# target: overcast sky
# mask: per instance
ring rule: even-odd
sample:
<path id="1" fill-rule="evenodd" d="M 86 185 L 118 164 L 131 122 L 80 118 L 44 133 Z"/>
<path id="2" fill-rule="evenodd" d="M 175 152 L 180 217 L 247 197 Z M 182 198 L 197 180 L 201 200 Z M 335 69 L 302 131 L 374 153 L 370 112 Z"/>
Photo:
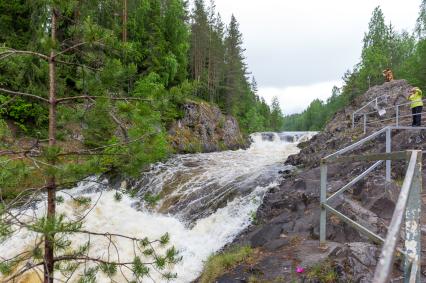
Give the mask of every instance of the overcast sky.
<path id="1" fill-rule="evenodd" d="M 269 102 L 274 95 L 278 96 L 283 110 L 285 114 L 301 112 L 316 98 L 325 99 L 330 96 L 333 85 L 342 86 L 341 78 L 346 70 L 351 69 L 359 61 L 364 33 L 367 31 L 372 12 L 375 7 L 380 5 L 384 13 L 387 24 L 391 21 L 397 30 L 413 31 L 421 0 L 407 0 L 403 1 L 391 0 L 282 0 L 216 0 L 217 9 L 221 14 L 225 23 L 229 22 L 231 14 L 235 15 L 240 24 L 240 29 L 243 34 L 247 60 L 250 70 L 257 80 L 259 88 L 259 94 Z"/>

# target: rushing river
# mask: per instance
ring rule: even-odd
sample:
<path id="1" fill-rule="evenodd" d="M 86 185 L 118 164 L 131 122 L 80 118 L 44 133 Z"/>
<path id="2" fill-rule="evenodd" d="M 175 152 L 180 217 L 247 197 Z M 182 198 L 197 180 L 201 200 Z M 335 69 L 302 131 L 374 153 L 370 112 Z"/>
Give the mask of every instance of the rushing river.
<path id="1" fill-rule="evenodd" d="M 253 215 L 261 203 L 264 194 L 268 189 L 277 185 L 279 180 L 279 171 L 284 168 L 283 162 L 290 155 L 298 152 L 297 144 L 301 141 L 311 138 L 314 133 L 256 133 L 251 136 L 252 144 L 249 149 L 201 154 L 175 155 L 166 162 L 153 165 L 150 171 L 142 173 L 133 190 L 137 192 L 133 197 L 124 194 L 121 201 L 115 201 L 115 191 L 105 189 L 105 185 L 101 185 L 93 179 L 80 183 L 78 187 L 61 194 L 65 201 L 57 206 L 58 213 L 63 213 L 72 219 L 88 212 L 75 207 L 72 197 L 80 196 L 89 197 L 97 206 L 86 215 L 83 229 L 102 233 L 106 232 L 126 235 L 139 238 L 157 239 L 167 232 L 170 234 L 170 242 L 178 249 L 183 260 L 176 265 L 172 271 L 177 273 L 178 279 L 172 282 L 190 282 L 198 277 L 208 256 L 216 252 L 232 240 L 251 223 Z M 10 258 L 34 245 L 36 235 L 22 229 L 0 246 L 0 258 Z M 120 253 L 120 261 L 132 261 L 134 254 L 134 248 L 131 241 L 116 239 L 115 244 Z M 91 242 L 90 256 L 105 259 L 108 241 L 98 239 Z M 35 208 L 30 210 L 25 214 L 42 216 L 45 210 L 44 202 L 40 202 Z M 143 200 L 148 194 L 162 196 L 153 208 Z M 88 241 L 87 235 L 79 234 L 71 237 L 73 244 L 80 245 Z M 146 282 L 162 282 L 154 271 Z M 98 273 L 96 282 L 111 282 L 102 273 Z M 21 282 L 38 282 L 37 277 L 33 274 Z M 114 278 L 117 282 L 125 282 L 119 271 Z M 61 273 L 54 276 L 61 279 Z M 75 276 L 79 274 L 82 270 L 77 270 Z"/>

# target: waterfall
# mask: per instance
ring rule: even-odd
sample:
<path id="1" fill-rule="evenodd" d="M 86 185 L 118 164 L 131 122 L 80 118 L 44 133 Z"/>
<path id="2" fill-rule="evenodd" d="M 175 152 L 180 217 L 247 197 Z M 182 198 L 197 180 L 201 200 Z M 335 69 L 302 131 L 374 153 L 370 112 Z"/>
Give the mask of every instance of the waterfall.
<path id="1" fill-rule="evenodd" d="M 312 137 L 313 133 L 256 133 L 251 135 L 252 144 L 248 149 L 242 150 L 172 156 L 168 161 L 152 165 L 149 171 L 142 173 L 132 190 L 138 192 L 132 197 L 124 193 L 121 201 L 116 201 L 114 197 L 116 192 L 108 188 L 108 182 L 92 177 L 69 191 L 58 193 L 65 201 L 57 206 L 58 213 L 62 213 L 73 219 L 88 212 L 77 209 L 73 202 L 73 197 L 80 196 L 91 198 L 96 207 L 85 217 L 84 229 L 98 233 L 108 232 L 143 238 L 157 239 L 167 232 L 170 234 L 170 242 L 178 249 L 183 259 L 173 269 L 179 276 L 174 282 L 190 282 L 198 277 L 203 267 L 203 262 L 211 255 L 233 240 L 241 231 L 250 225 L 252 215 L 261 204 L 264 193 L 271 188 L 278 185 L 281 170 L 287 157 L 298 152 L 297 143 Z M 12 257 L 34 244 L 36 235 L 21 229 L 11 238 L 0 245 L 0 255 L 4 258 Z M 133 243 L 118 238 L 116 244 L 122 261 L 133 261 Z M 104 257 L 109 242 L 100 238 L 92 241 L 90 252 L 91 257 Z M 45 212 L 45 202 L 41 201 L 27 211 L 29 215 L 43 216 Z M 72 235 L 71 239 L 75 248 L 88 241 L 87 234 Z M 159 202 L 154 206 L 148 205 L 145 199 L 148 194 L 161 196 Z M 103 273 L 98 273 L 96 282 L 111 282 Z M 153 271 L 152 276 L 156 282 L 162 282 L 158 274 Z M 114 278 L 117 282 L 123 282 L 119 271 Z M 130 277 L 130 273 L 124 269 L 125 275 Z M 60 279 L 62 274 L 54 274 Z M 72 279 L 68 282 L 77 282 Z M 81 270 L 76 271 L 77 276 Z"/>

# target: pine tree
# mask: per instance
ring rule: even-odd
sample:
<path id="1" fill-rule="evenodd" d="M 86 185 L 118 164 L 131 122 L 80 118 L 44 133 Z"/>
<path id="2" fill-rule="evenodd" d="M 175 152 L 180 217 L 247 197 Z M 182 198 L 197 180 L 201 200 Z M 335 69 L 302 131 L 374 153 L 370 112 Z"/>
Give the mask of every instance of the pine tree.
<path id="1" fill-rule="evenodd" d="M 90 257 L 89 251 L 90 241 L 75 249 L 71 247 L 70 234 L 85 234 L 112 240 L 107 233 L 98 233 L 82 230 L 83 219 L 73 219 L 57 214 L 56 205 L 61 202 L 57 197 L 58 191 L 85 178 L 90 175 L 120 167 L 125 172 L 137 171 L 160 156 L 164 156 L 165 140 L 160 123 L 152 113 L 152 107 L 137 91 L 131 96 L 125 94 L 122 82 L 133 72 L 123 65 L 114 50 L 124 48 L 117 40 L 118 36 L 112 31 L 93 23 L 90 16 L 83 16 L 74 9 L 82 9 L 75 2 L 63 1 L 45 1 L 45 21 L 36 27 L 41 45 L 30 45 L 28 50 L 20 50 L 6 46 L 0 48 L 0 67 L 4 69 L 16 66 L 25 66 L 25 58 L 33 59 L 43 81 L 33 82 L 33 87 L 15 84 L 12 78 L 2 78 L 6 83 L 0 85 L 2 105 L 8 104 L 18 97 L 48 108 L 47 143 L 38 140 L 31 148 L 22 147 L 11 139 L 5 143 L 7 148 L 0 157 L 2 168 L 1 173 L 0 240 L 14 236 L 15 230 L 25 229 L 40 236 L 34 245 L 23 252 L 17 250 L 17 257 L 0 260 L 0 271 L 7 280 L 13 281 L 23 274 L 41 266 L 45 283 L 54 282 L 55 270 L 73 275 L 82 262 L 91 265 L 90 275 L 85 271 L 82 278 L 95 276 L 96 272 L 102 272 L 111 277 L 122 267 L 131 270 L 136 281 L 148 275 L 150 270 L 139 260 L 142 255 L 152 255 L 152 262 L 167 280 L 175 276 L 163 271 L 167 264 L 174 264 L 178 259 L 175 249 L 169 249 L 164 256 L 143 252 L 152 249 L 155 242 L 144 239 L 132 239 L 139 248 L 132 263 L 128 263 Z M 80 146 L 77 150 L 71 150 L 61 144 L 60 131 L 71 121 L 84 123 L 83 137 L 87 147 Z M 46 215 L 23 219 L 21 206 L 43 192 L 47 193 Z M 33 181 L 42 178 L 41 188 L 22 189 L 18 197 L 9 202 L 4 201 L 4 193 L 9 187 L 22 186 L 29 177 Z M 123 131 L 122 136 L 113 134 L 112 128 L 114 124 Z M 157 152 L 147 152 L 153 143 L 157 146 Z M 158 241 L 167 245 L 168 235 Z M 75 15 L 82 18 L 77 21 L 68 21 Z M 130 239 L 123 234 L 115 237 Z M 5 125 L 1 120 L 2 134 Z M 91 202 L 81 199 L 86 204 Z"/>

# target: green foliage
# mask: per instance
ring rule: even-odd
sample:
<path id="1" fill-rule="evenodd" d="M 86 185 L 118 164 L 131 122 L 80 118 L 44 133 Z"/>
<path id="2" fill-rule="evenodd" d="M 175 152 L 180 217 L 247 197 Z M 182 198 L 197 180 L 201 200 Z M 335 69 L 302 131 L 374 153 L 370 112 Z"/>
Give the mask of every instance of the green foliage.
<path id="1" fill-rule="evenodd" d="M 214 282 L 216 278 L 217 278 L 225 273 L 227 269 L 234 267 L 242 262 L 247 261 L 254 252 L 251 248 L 247 246 L 241 247 L 236 247 L 228 251 L 215 255 L 210 256 L 205 264 L 203 273 L 200 277 L 200 282 L 205 283 Z"/>
<path id="2" fill-rule="evenodd" d="M 273 131 L 281 131 L 283 127 L 283 116 L 278 99 L 277 97 L 274 97 L 272 101 L 271 122 L 271 127 Z"/>
<path id="3" fill-rule="evenodd" d="M 50 185 L 53 177 L 57 190 L 70 186 L 90 175 L 116 170 L 123 175 L 136 175 L 147 165 L 164 158 L 170 153 L 165 126 L 182 116 L 181 105 L 194 93 L 194 83 L 187 79 L 188 26 L 185 21 L 187 17 L 185 5 L 181 0 L 160 1 L 150 0 L 129 1 L 129 42 L 120 42 L 122 26 L 118 14 L 122 13 L 121 1 L 104 0 L 101 5 L 92 1 L 16 1 L 12 3 L 0 0 L 0 30 L 5 32 L 0 35 L 0 87 L 29 95 L 15 96 L 0 92 L 0 144 L 13 151 L 21 151 L 19 136 L 16 144 L 5 121 L 13 123 L 21 129 L 18 134 L 30 135 L 39 139 L 40 146 L 25 158 L 20 155 L 9 157 L 0 157 L 0 197 L 3 203 L 20 194 L 24 188 Z M 57 213 L 53 216 L 36 217 L 24 227 L 48 243 L 52 242 L 55 256 L 66 256 L 69 260 L 57 261 L 54 269 L 67 277 L 73 274 L 80 265 L 74 258 L 88 255 L 90 244 L 86 243 L 75 248 L 71 240 L 72 234 L 89 232 L 81 231 L 84 220 L 73 221 L 68 217 Z M 178 254 L 174 247 L 168 246 L 171 237 L 167 234 L 156 240 L 142 240 L 143 249 L 137 253 L 132 266 L 135 278 L 146 276 L 151 271 L 146 265 L 152 265 L 167 279 L 175 278 L 176 274 L 167 272 L 168 267 L 179 260 Z M 85 268 L 78 282 L 96 282 L 96 275 L 99 270 L 112 278 L 123 263 L 95 261 L 98 266 Z M 49 62 L 43 58 L 53 53 L 57 53 L 54 79 L 58 104 L 47 103 L 51 80 Z M 45 260 L 42 242 L 30 249 L 28 254 L 31 258 L 16 258 L 20 265 Z M 14 227 L 4 220 L 3 211 L 0 211 L 0 241 L 12 236 Z M 72 197 L 73 204 L 79 210 L 87 210 L 93 203 L 89 197 Z M 57 40 L 51 40 L 51 18 L 57 10 Z M 0 272 L 5 273 L 13 272 L 15 262 L 0 262 Z M 6 54 L 15 48 L 41 54 L 41 56 Z M 49 122 L 57 122 L 57 131 L 49 127 L 49 134 L 55 133 L 55 139 L 46 140 Z M 147 256 L 152 264 L 143 264 L 139 256 Z M 47 109 L 49 104 L 56 107 L 56 117 Z M 56 204 L 64 203 L 64 197 L 58 196 L 55 200 Z M 114 198 L 119 202 L 122 198 L 122 194 L 116 191 Z M 165 250 L 164 255 L 155 249 Z M 153 195 L 152 202 L 159 197 Z M 53 215 L 51 209 L 47 215 Z"/>
<path id="4" fill-rule="evenodd" d="M 338 276 L 331 261 L 325 261 L 315 265 L 309 269 L 307 274 L 307 278 L 311 280 L 317 280 L 318 282 L 325 283 L 330 283 L 335 282 L 338 280 Z"/>
<path id="5" fill-rule="evenodd" d="M 141 257 L 135 257 L 134 261 L 133 262 L 132 270 L 138 280 L 139 280 L 148 275 L 149 273 L 149 268 L 145 265 L 142 262 L 140 258 Z"/>
<path id="6" fill-rule="evenodd" d="M 0 191 L 0 195 L 3 199 L 6 197 L 3 190 L 6 190 L 10 188 L 15 188 L 23 182 L 29 177 L 34 169 L 28 166 L 21 160 L 11 160 L 6 157 L 0 157 L 0 182 L 2 185 L 2 190 Z"/>
<path id="7" fill-rule="evenodd" d="M 40 128 L 43 126 L 47 125 L 47 109 L 44 105 L 40 105 L 36 103 L 27 101 L 21 98 L 16 98 L 11 103 L 7 103 L 11 98 L 0 94 L 0 104 L 6 104 L 6 106 L 0 109 L 0 113 L 1 117 L 7 118 L 13 120 L 23 133 L 32 135 L 40 138 L 45 137 L 47 131 L 42 131 Z"/>
<path id="8" fill-rule="evenodd" d="M 163 235 L 160 239 L 160 243 L 161 245 L 165 245 L 169 243 L 170 239 L 170 237 L 169 233 L 167 233 Z"/>
<path id="9" fill-rule="evenodd" d="M 92 148 L 96 148 L 101 146 L 105 146 L 112 137 L 116 128 L 112 127 L 113 123 L 108 113 L 111 111 L 110 105 L 105 101 L 98 101 L 94 107 L 88 112 L 84 118 L 84 122 L 88 125 L 83 130 L 84 141 L 85 145 Z"/>
<path id="10" fill-rule="evenodd" d="M 82 226 L 82 222 L 75 222 L 66 220 L 65 215 L 61 214 L 53 218 L 42 217 L 38 219 L 33 223 L 28 225 L 28 229 L 37 233 L 40 233 L 44 235 L 49 238 L 58 233 L 67 234 L 79 231 Z M 58 238 L 56 244 L 61 245 L 61 241 L 64 239 Z M 67 243 L 66 246 L 70 246 Z M 53 237 L 51 240 L 54 241 Z"/>
<path id="11" fill-rule="evenodd" d="M 105 274 L 110 277 L 114 276 L 116 274 L 117 270 L 117 265 L 114 263 L 101 263 L 100 266 L 100 270 Z"/>
<path id="12" fill-rule="evenodd" d="M 11 132 L 6 122 L 2 119 L 0 119 L 0 142 L 4 142 L 9 138 L 11 137 Z"/>
<path id="13" fill-rule="evenodd" d="M 87 206 L 91 204 L 91 198 L 82 196 L 77 196 L 79 197 L 74 197 L 73 200 L 76 205 L 81 206 Z"/>
<path id="14" fill-rule="evenodd" d="M 122 195 L 120 192 L 116 192 L 114 195 L 114 200 L 118 202 L 120 202 L 121 201 L 123 196 Z"/>
<path id="15" fill-rule="evenodd" d="M 1 243 L 5 240 L 11 235 L 13 231 L 11 227 L 1 219 L 0 220 L 0 243 Z"/>
<path id="16" fill-rule="evenodd" d="M 155 206 L 161 199 L 161 197 L 158 193 L 157 195 L 149 193 L 146 193 L 143 198 L 150 206 Z"/>
<path id="17" fill-rule="evenodd" d="M 96 275 L 98 271 L 98 267 L 92 267 L 84 270 L 84 273 L 82 277 L 80 277 L 78 283 L 95 283 L 96 281 Z"/>
<path id="18" fill-rule="evenodd" d="M 0 273 L 7 276 L 11 274 L 13 270 L 15 265 L 16 265 L 16 261 L 6 261 L 4 262 L 0 262 Z"/>

